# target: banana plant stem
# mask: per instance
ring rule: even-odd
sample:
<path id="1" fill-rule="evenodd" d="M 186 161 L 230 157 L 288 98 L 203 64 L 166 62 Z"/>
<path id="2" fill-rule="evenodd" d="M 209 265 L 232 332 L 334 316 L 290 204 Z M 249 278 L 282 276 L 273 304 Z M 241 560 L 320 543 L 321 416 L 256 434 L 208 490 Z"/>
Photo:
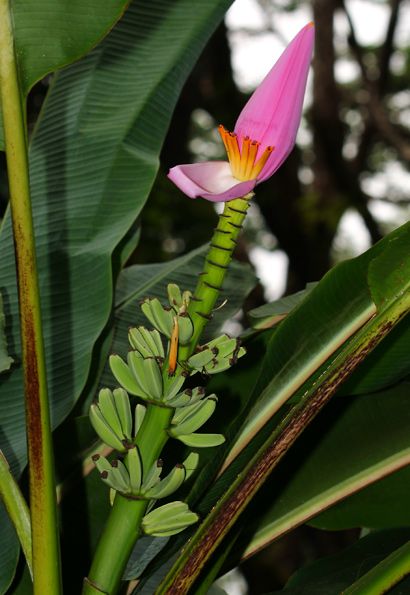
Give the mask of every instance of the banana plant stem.
<path id="1" fill-rule="evenodd" d="M 20 314 L 22 357 L 24 376 L 30 487 L 30 502 L 32 537 L 34 594 L 52 593 L 58 595 L 61 591 L 61 578 L 52 445 L 50 426 L 47 386 L 34 236 L 30 196 L 26 126 L 15 57 L 12 22 L 8 0 L 0 0 L 0 88 L 7 162 L 11 211 L 13 227 Z"/>
<path id="2" fill-rule="evenodd" d="M 204 327 L 210 319 L 221 289 L 240 232 L 253 194 L 226 203 L 212 238 L 209 251 L 206 257 L 203 271 L 200 276 L 194 295 L 191 299 L 188 311 L 194 326 L 194 332 L 189 344 L 178 349 L 178 363 L 183 363 L 194 351 L 202 334 Z M 84 582 L 83 595 L 94 595 L 98 593 L 112 595 L 118 592 L 119 585 L 127 562 L 135 543 L 141 532 L 141 523 L 148 504 L 146 500 L 132 500 L 117 494 L 114 504 L 96 551 L 89 575 Z M 167 430 L 173 413 L 172 409 L 149 405 L 138 435 L 137 442 L 144 468 L 148 469 L 159 456 L 168 438 Z"/>
<path id="3" fill-rule="evenodd" d="M 360 578 L 353 584 L 343 591 L 341 595 L 380 595 L 388 592 L 391 588 L 402 580 L 406 575 L 410 574 L 410 540 L 393 552 Z"/>
<path id="4" fill-rule="evenodd" d="M 24 553 L 29 571 L 32 578 L 32 553 L 31 530 L 30 516 L 27 504 L 16 481 L 10 471 L 8 463 L 0 450 L 0 499 L 3 503 L 14 526 Z"/>
<path id="5" fill-rule="evenodd" d="M 93 561 L 88 578 L 84 581 L 83 595 L 90 595 L 96 593 L 106 593 L 110 595 L 117 593 L 126 565 L 135 543 L 141 533 L 141 523 L 146 511 L 149 501 L 131 499 L 117 493 L 114 503 L 101 537 Z M 149 405 L 138 435 L 138 446 L 144 469 L 149 469 L 159 456 L 168 438 L 167 430 L 173 411 L 172 409 Z"/>

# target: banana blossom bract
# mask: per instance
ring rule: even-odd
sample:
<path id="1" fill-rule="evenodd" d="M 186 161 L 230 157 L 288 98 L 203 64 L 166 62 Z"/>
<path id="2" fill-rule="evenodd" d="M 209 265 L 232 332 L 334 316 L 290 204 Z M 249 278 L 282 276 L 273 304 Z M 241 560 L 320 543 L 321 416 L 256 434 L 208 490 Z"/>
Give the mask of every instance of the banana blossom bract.
<path id="1" fill-rule="evenodd" d="M 170 169 L 168 176 L 189 198 L 202 197 L 211 201 L 228 201 L 245 195 L 254 189 L 257 184 L 269 178 L 282 165 L 294 146 L 297 132 L 300 122 L 307 77 L 313 49 L 314 35 L 313 23 L 308 23 L 289 44 L 271 70 L 253 94 L 238 117 L 233 134 L 220 125 L 218 129 L 224 143 L 229 161 L 217 161 L 178 165 Z"/>

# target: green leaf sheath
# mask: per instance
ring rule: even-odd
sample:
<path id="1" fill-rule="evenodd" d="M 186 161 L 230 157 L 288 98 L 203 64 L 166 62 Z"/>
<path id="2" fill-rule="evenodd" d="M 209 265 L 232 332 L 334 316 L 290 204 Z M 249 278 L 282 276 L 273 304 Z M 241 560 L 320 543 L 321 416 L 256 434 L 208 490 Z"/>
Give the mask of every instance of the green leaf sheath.
<path id="1" fill-rule="evenodd" d="M 358 579 L 356 582 L 342 592 L 342 595 L 371 595 L 388 592 L 392 587 L 401 581 L 404 577 L 410 573 L 410 542 L 407 542 Z"/>
<path id="2" fill-rule="evenodd" d="M 11 473 L 7 462 L 0 450 L 0 498 L 3 502 L 5 506 L 9 516 L 12 521 L 22 547 L 31 576 L 32 574 L 32 550 L 31 533 L 30 514 L 25 500 L 16 481 Z"/>
<path id="3" fill-rule="evenodd" d="M 188 312 L 194 325 L 194 330 L 190 344 L 179 349 L 179 359 L 184 362 L 195 349 L 207 323 L 212 317 L 212 313 L 221 290 L 232 255 L 248 209 L 253 192 L 246 196 L 225 203 L 223 212 L 219 217 L 218 223 L 211 240 L 210 249 L 205 259 L 205 264 L 189 306 Z"/>
<path id="4" fill-rule="evenodd" d="M 30 193 L 25 119 L 15 60 L 13 30 L 8 0 L 0 0 L 0 72 L 1 98 L 6 148 L 7 163 L 18 285 L 23 367 L 26 403 L 26 415 L 30 486 L 30 500 L 33 552 L 34 593 L 43 594 L 47 592 L 60 593 L 61 586 L 57 516 L 56 511 L 53 453 L 52 447 L 42 325 Z"/>
<path id="5" fill-rule="evenodd" d="M 126 565 L 135 543 L 140 535 L 141 522 L 148 504 L 148 500 L 138 500 L 126 498 L 117 492 L 113 506 L 99 543 L 88 578 L 84 584 L 83 595 L 100 592 L 112 595 L 117 593 Z M 173 410 L 166 408 L 149 405 L 142 425 L 138 435 L 138 445 L 144 469 L 149 469 L 160 454 L 168 438 L 167 429 L 169 425 Z"/>

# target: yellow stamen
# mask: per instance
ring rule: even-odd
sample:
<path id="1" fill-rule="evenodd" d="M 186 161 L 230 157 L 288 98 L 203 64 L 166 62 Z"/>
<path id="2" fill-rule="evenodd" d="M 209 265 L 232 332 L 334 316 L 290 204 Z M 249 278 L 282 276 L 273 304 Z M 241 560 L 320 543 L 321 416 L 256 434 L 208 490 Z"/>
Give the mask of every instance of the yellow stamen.
<path id="1" fill-rule="evenodd" d="M 228 132 L 221 124 L 218 129 L 224 144 L 231 167 L 232 175 L 236 178 L 241 181 L 253 180 L 260 174 L 274 148 L 270 146 L 266 147 L 262 154 L 255 164 L 260 144 L 257 140 L 252 140 L 247 136 L 243 138 L 241 148 L 236 133 Z"/>

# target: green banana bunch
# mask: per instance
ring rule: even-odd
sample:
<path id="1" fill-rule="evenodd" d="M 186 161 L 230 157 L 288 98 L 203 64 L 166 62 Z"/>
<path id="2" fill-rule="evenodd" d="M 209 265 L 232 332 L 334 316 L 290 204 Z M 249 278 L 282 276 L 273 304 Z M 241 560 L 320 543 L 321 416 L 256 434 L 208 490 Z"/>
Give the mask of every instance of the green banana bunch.
<path id="1" fill-rule="evenodd" d="M 130 393 L 143 399 L 149 401 L 161 400 L 163 391 L 163 384 L 161 370 L 160 366 L 155 358 L 151 357 L 146 358 L 142 357 L 138 351 L 130 351 L 127 356 L 127 363 L 125 363 L 119 355 L 111 355 L 109 359 L 110 366 L 113 374 L 116 379 L 122 386 L 126 390 Z"/>
<path id="2" fill-rule="evenodd" d="M 92 459 L 100 473 L 101 480 L 111 488 L 123 494 L 131 494 L 131 489 L 128 471 L 123 463 L 119 460 L 115 460 L 111 463 L 104 457 L 97 454 L 92 457 Z"/>
<path id="3" fill-rule="evenodd" d="M 140 353 L 141 356 L 145 358 L 157 358 L 164 359 L 165 355 L 160 333 L 155 329 L 150 331 L 141 326 L 136 328 L 130 328 L 128 334 L 129 342 L 132 348 Z"/>
<path id="4" fill-rule="evenodd" d="M 170 305 L 175 311 L 177 314 L 181 314 L 187 311 L 192 294 L 190 291 L 184 291 L 182 294 L 178 285 L 170 283 L 167 287 L 168 298 Z"/>
<path id="5" fill-rule="evenodd" d="M 174 319 L 176 314 L 178 326 L 178 339 L 180 344 L 184 345 L 188 343 L 193 333 L 193 325 L 191 320 L 186 311 L 186 304 L 190 301 L 186 294 L 190 292 L 184 292 L 183 296 L 175 298 L 181 304 L 181 308 L 173 307 L 164 307 L 157 298 L 146 298 L 141 305 L 141 310 L 153 326 L 158 331 L 170 339 L 174 326 Z M 170 300 L 174 300 L 173 296 Z"/>
<path id="6" fill-rule="evenodd" d="M 180 392 L 171 397 L 166 400 L 167 404 L 175 408 L 185 407 L 188 405 L 195 403 L 200 400 L 205 396 L 205 389 L 202 387 L 197 387 L 193 389 L 186 389 L 182 392 Z"/>
<path id="7" fill-rule="evenodd" d="M 231 338 L 227 335 L 223 335 L 201 346 L 198 352 L 193 355 L 187 360 L 187 364 L 193 372 L 200 371 L 207 374 L 213 374 L 224 371 L 236 363 L 237 359 L 245 354 L 246 350 L 240 346 L 240 339 Z"/>
<path id="8" fill-rule="evenodd" d="M 179 440 L 188 446 L 192 446 L 196 448 L 201 448 L 215 446 L 223 443 L 225 439 L 221 434 L 199 434 L 193 433 L 198 429 L 210 418 L 215 409 L 217 401 L 216 395 L 213 394 L 206 398 L 192 402 L 190 404 L 177 408 L 171 421 L 171 425 L 168 431 L 169 435 Z M 203 395 L 202 391 L 196 390 L 196 395 Z"/>
<path id="9" fill-rule="evenodd" d="M 175 314 L 173 309 L 163 307 L 158 298 L 146 298 L 141 305 L 141 310 L 152 325 L 157 330 L 168 338 L 171 337 L 173 325 L 173 319 Z"/>
<path id="10" fill-rule="evenodd" d="M 157 508 L 145 515 L 142 521 L 142 528 L 145 534 L 161 537 L 174 535 L 180 532 L 197 521 L 199 517 L 189 509 L 188 505 L 181 501 L 175 501 Z"/>
<path id="11" fill-rule="evenodd" d="M 97 401 L 90 406 L 90 421 L 96 432 L 104 443 L 120 452 L 126 452 L 126 446 L 132 439 L 132 417 L 130 404 L 128 394 L 124 389 L 120 388 L 112 391 L 106 388 L 100 390 Z"/>
<path id="12" fill-rule="evenodd" d="M 188 477 L 195 471 L 199 458 L 197 453 L 191 453 L 182 464 L 177 464 L 165 478 L 160 479 L 162 468 L 162 461 L 158 460 L 151 467 L 144 478 L 143 473 L 143 465 L 138 447 L 134 446 L 128 449 L 124 462 L 115 459 L 111 464 L 104 456 L 94 455 L 92 459 L 100 473 L 101 479 L 113 490 L 123 494 L 146 499 L 158 499 L 167 497 L 177 490 Z M 109 497 L 113 502 L 113 493 Z"/>

